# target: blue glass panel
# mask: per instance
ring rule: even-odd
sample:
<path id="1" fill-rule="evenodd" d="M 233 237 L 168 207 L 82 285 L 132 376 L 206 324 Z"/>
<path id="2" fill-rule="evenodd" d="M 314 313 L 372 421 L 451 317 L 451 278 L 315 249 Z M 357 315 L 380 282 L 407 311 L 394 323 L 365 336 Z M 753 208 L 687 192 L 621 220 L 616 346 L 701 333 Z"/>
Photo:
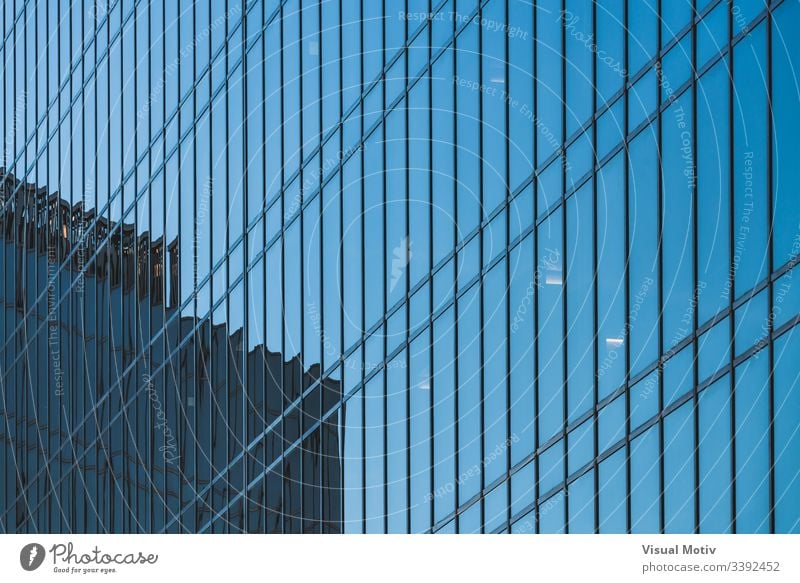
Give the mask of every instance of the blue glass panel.
<path id="1" fill-rule="evenodd" d="M 730 377 L 726 376 L 703 390 L 699 397 L 699 433 L 702 437 L 699 443 L 700 533 L 729 533 L 731 529 L 731 501 L 733 494 L 730 484 L 731 468 L 731 410 Z"/>
<path id="2" fill-rule="evenodd" d="M 735 242 L 733 261 L 735 272 L 735 294 L 738 299 L 766 276 L 768 267 L 767 252 L 769 208 L 767 202 L 767 128 L 763 121 L 768 116 L 767 90 L 763 73 L 766 69 L 766 27 L 762 24 L 734 47 L 734 87 L 737 97 L 734 101 L 733 118 L 734 122 L 733 135 L 734 144 L 733 163 L 741 171 L 734 173 L 733 222 L 733 234 Z"/>
<path id="3" fill-rule="evenodd" d="M 539 480 L 538 491 L 540 496 L 546 495 L 555 487 L 563 483 L 564 477 L 564 443 L 563 439 L 557 442 L 542 453 L 539 458 Z"/>
<path id="4" fill-rule="evenodd" d="M 628 56 L 629 68 L 632 74 L 636 73 L 657 54 L 659 17 L 658 10 L 658 0 L 628 0 L 627 6 L 628 32 L 627 38 L 628 46 Z"/>
<path id="5" fill-rule="evenodd" d="M 511 251 L 509 257 L 509 269 L 510 273 L 509 298 L 510 319 L 509 326 L 510 391 L 511 441 L 511 464 L 514 465 L 533 452 L 535 445 L 534 419 L 535 415 L 534 390 L 535 369 L 534 361 L 535 349 L 534 338 L 536 329 L 534 299 L 535 289 L 533 236 L 530 235 Z"/>
<path id="6" fill-rule="evenodd" d="M 513 242 L 533 224 L 534 218 L 534 209 L 533 186 L 531 183 L 511 201 L 509 205 L 509 241 Z"/>
<path id="7" fill-rule="evenodd" d="M 769 493 L 769 468 L 770 464 L 769 443 L 769 425 L 770 421 L 769 400 L 769 360 L 763 351 L 735 368 L 735 433 L 736 527 L 738 532 L 763 533 L 768 531 Z"/>
<path id="8" fill-rule="evenodd" d="M 568 474 L 572 475 L 593 459 L 594 455 L 594 419 L 589 419 L 568 434 Z"/>
<path id="9" fill-rule="evenodd" d="M 597 50 L 596 54 L 597 100 L 598 106 L 610 101 L 610 98 L 622 88 L 626 72 L 624 62 L 624 54 L 625 36 L 624 23 L 620 17 L 624 12 L 624 0 L 601 0 L 597 2 L 596 15 Z"/>
<path id="10" fill-rule="evenodd" d="M 358 533 L 363 532 L 363 510 L 362 506 L 363 486 L 363 396 L 360 391 L 346 402 L 343 415 L 344 419 L 344 454 L 343 458 L 344 474 L 344 531 L 350 533 Z"/>
<path id="11" fill-rule="evenodd" d="M 433 397 L 434 407 L 433 412 L 434 454 L 434 492 L 436 496 L 434 503 L 434 521 L 439 522 L 456 509 L 456 501 L 455 488 L 456 480 L 455 385 L 455 333 L 454 308 L 451 307 L 434 322 L 433 355 L 434 362 L 433 375 Z"/>
<path id="12" fill-rule="evenodd" d="M 409 167 L 408 174 L 409 198 L 408 202 L 409 212 L 409 243 L 413 250 L 410 259 L 410 284 L 413 288 L 430 270 L 430 221 L 431 209 L 430 186 L 430 163 L 429 150 L 430 124 L 428 111 L 430 94 L 428 81 L 422 80 L 410 90 L 409 97 L 408 127 L 409 131 Z"/>
<path id="13" fill-rule="evenodd" d="M 433 265 L 437 264 L 453 250 L 456 235 L 455 226 L 455 184 L 454 180 L 455 156 L 454 139 L 455 121 L 453 113 L 453 101 L 454 95 L 452 79 L 454 70 L 453 48 L 450 48 L 434 63 L 431 76 L 432 106 L 432 156 L 431 160 L 432 182 L 432 203 Z"/>
<path id="14" fill-rule="evenodd" d="M 664 113 L 666 121 L 662 123 L 662 140 L 663 188 L 662 197 L 663 213 L 662 224 L 664 240 L 662 248 L 663 274 L 663 340 L 665 348 L 671 348 L 688 335 L 692 327 L 697 298 L 702 286 L 693 282 L 694 249 L 693 208 L 693 191 L 695 186 L 693 132 L 691 93 L 687 91 Z"/>
<path id="15" fill-rule="evenodd" d="M 715 325 L 707 332 L 700 337 L 698 343 L 698 378 L 700 383 L 712 375 L 719 369 L 728 365 L 730 357 L 731 348 L 730 335 L 730 321 L 726 318 Z"/>
<path id="16" fill-rule="evenodd" d="M 664 420 L 664 471 L 665 475 L 664 494 L 664 515 L 665 533 L 691 533 L 694 527 L 694 498 L 695 494 L 694 449 L 694 413 L 691 403 L 687 403 L 671 414 Z"/>
<path id="17" fill-rule="evenodd" d="M 598 454 L 601 454 L 624 437 L 626 429 L 626 395 L 622 395 L 601 409 L 598 418 Z"/>
<path id="18" fill-rule="evenodd" d="M 560 0 L 545 0 L 536 4 L 536 31 L 537 47 L 547 47 L 536 51 L 536 130 L 537 165 L 541 164 L 560 148 L 564 138 L 562 134 L 562 101 L 555 88 L 561 87 L 562 75 L 562 59 L 559 53 L 562 42 L 562 20 L 554 17 L 561 12 L 562 4 Z"/>
<path id="19" fill-rule="evenodd" d="M 662 23 L 662 45 L 666 45 L 684 28 L 689 24 L 692 16 L 692 0 L 672 0 L 662 4 L 661 25 Z"/>
<path id="20" fill-rule="evenodd" d="M 592 85 L 593 53 L 587 45 L 592 45 L 593 33 L 592 4 L 581 0 L 568 0 L 562 18 L 565 27 L 566 57 L 566 80 L 567 136 L 571 135 L 588 120 L 592 113 L 592 97 L 593 89 Z"/>
<path id="21" fill-rule="evenodd" d="M 512 525 L 512 534 L 532 534 L 536 532 L 536 520 L 537 510 L 533 510 L 527 514 L 513 524 Z"/>
<path id="22" fill-rule="evenodd" d="M 569 532 L 572 534 L 590 534 L 594 532 L 595 515 L 594 510 L 594 501 L 595 497 L 594 486 L 594 470 L 591 470 L 572 483 L 568 487 L 569 513 Z"/>
<path id="23" fill-rule="evenodd" d="M 736 309 L 735 315 L 735 336 L 736 356 L 740 355 L 758 343 L 769 331 L 768 308 L 769 297 L 768 290 L 764 290 Z"/>
<path id="24" fill-rule="evenodd" d="M 773 289 L 773 307 L 771 316 L 773 329 L 777 329 L 784 325 L 800 313 L 800 286 L 795 285 L 794 281 L 800 273 L 800 270 L 794 269 L 784 275 L 775 282 Z"/>
<path id="25" fill-rule="evenodd" d="M 764 0 L 733 0 L 732 12 L 733 24 L 733 33 L 735 37 L 741 34 L 748 34 L 751 29 L 751 25 L 755 17 L 765 8 L 765 4 Z"/>
<path id="26" fill-rule="evenodd" d="M 728 38 L 728 6 L 724 3 L 720 3 L 697 25 L 698 37 L 697 42 L 698 46 L 697 63 L 698 69 L 705 65 L 708 60 L 720 52 L 726 47 Z"/>
<path id="27" fill-rule="evenodd" d="M 506 44 L 508 37 L 506 30 L 506 2 L 493 2 L 486 5 L 482 13 L 482 17 L 496 26 L 482 28 L 481 35 L 481 70 L 483 86 L 481 94 L 482 134 L 483 139 L 481 155 L 483 168 L 482 179 L 483 209 L 484 217 L 488 217 L 501 202 L 505 201 L 508 187 L 506 170 L 507 164 L 507 138 L 506 134 L 508 85 L 506 74 L 507 65 L 506 52 Z"/>
<path id="28" fill-rule="evenodd" d="M 716 65 L 701 78 L 698 85 L 697 102 L 698 228 L 697 238 L 698 252 L 698 280 L 706 284 L 698 298 L 698 318 L 700 322 L 705 322 L 728 305 L 731 293 L 730 246 L 730 189 L 729 152 L 731 131 L 729 125 L 729 87 L 727 61 L 723 60 Z"/>
<path id="29" fill-rule="evenodd" d="M 658 412 L 659 386 L 659 376 L 658 371 L 654 371 L 631 388 L 630 393 L 630 426 L 632 431 L 654 416 Z"/>
<path id="30" fill-rule="evenodd" d="M 694 374 L 693 369 L 695 365 L 693 357 L 692 345 L 689 345 L 676 354 L 670 357 L 664 365 L 663 380 L 664 384 L 663 391 L 663 402 L 665 407 L 669 405 L 679 398 L 683 396 L 692 389 L 694 382 Z"/>
<path id="31" fill-rule="evenodd" d="M 693 70 L 692 63 L 692 53 L 691 34 L 687 34 L 676 45 L 672 47 L 662 59 L 660 84 L 662 91 L 662 101 L 668 101 L 675 98 L 680 88 L 691 78 Z"/>
<path id="32" fill-rule="evenodd" d="M 408 412 L 407 407 L 408 392 L 407 379 L 407 354 L 403 352 L 387 364 L 386 383 L 386 468 L 387 489 L 386 500 L 387 524 L 389 533 L 404 533 L 408 531 L 407 514 L 407 492 L 408 474 L 407 451 L 408 438 L 407 425 Z"/>
<path id="33" fill-rule="evenodd" d="M 567 277 L 569 284 L 567 288 L 567 363 L 569 374 L 567 381 L 568 399 L 568 422 L 572 421 L 592 406 L 594 397 L 594 277 L 593 260 L 594 238 L 592 191 L 591 181 L 567 200 Z"/>
<path id="34" fill-rule="evenodd" d="M 566 498 L 563 489 L 542 503 L 541 502 L 539 514 L 539 529 L 541 534 L 561 534 L 565 533 L 565 510 Z"/>
<path id="35" fill-rule="evenodd" d="M 565 168 L 566 172 L 566 184 L 565 191 L 568 192 L 575 189 L 581 181 L 594 167 L 594 147 L 592 141 L 593 131 L 591 128 L 583 133 L 568 147 L 567 151 Z"/>
<path id="36" fill-rule="evenodd" d="M 386 425 L 384 415 L 385 399 L 384 374 L 380 372 L 367 383 L 364 392 L 364 456 L 365 468 L 364 481 L 365 525 L 367 533 L 385 533 L 385 500 L 384 496 L 385 480 L 385 452 L 384 433 Z"/>
<path id="37" fill-rule="evenodd" d="M 498 215 L 493 218 L 483 233 L 483 251 L 484 267 L 487 265 L 500 254 L 505 252 L 507 247 L 506 242 L 506 211 L 504 208 Z"/>
<path id="38" fill-rule="evenodd" d="M 636 128 L 642 123 L 655 111 L 657 103 L 657 90 L 658 92 L 656 70 L 652 70 L 638 80 L 628 93 L 628 126 L 631 131 Z"/>
<path id="39" fill-rule="evenodd" d="M 362 298 L 362 203 L 359 177 L 361 172 L 360 156 L 352 156 L 343 167 L 342 200 L 342 247 L 343 309 L 344 347 L 348 348 L 361 337 L 363 327 L 362 318 L 363 303 Z"/>
<path id="40" fill-rule="evenodd" d="M 774 425 L 775 445 L 775 531 L 781 533 L 797 533 L 800 529 L 800 482 L 797 478 L 800 473 L 800 433 L 797 429 L 797 420 L 796 413 L 800 408 L 800 361 L 796 356 L 800 351 L 800 337 L 796 328 L 776 340 L 774 350 Z"/>
<path id="41" fill-rule="evenodd" d="M 626 495 L 627 491 L 626 480 L 626 473 L 625 452 L 623 448 L 601 463 L 599 469 L 599 482 L 601 486 L 598 493 L 599 501 L 599 519 L 600 533 L 608 533 L 617 534 L 626 532 Z"/>
<path id="42" fill-rule="evenodd" d="M 408 266 L 414 251 L 413 245 L 407 235 L 406 212 L 407 187 L 406 182 L 406 135 L 404 110 L 393 110 L 387 118 L 386 125 L 385 160 L 386 174 L 383 178 L 386 190 L 385 196 L 386 200 L 384 213 L 386 224 L 385 264 L 386 274 L 386 306 L 391 307 L 406 295 Z"/>
<path id="43" fill-rule="evenodd" d="M 631 442 L 631 533 L 659 533 L 660 499 L 660 465 L 659 436 L 657 427 L 653 427 Z"/>
<path id="44" fill-rule="evenodd" d="M 404 244 L 402 240 L 385 240 L 384 226 L 386 209 L 383 186 L 384 180 L 383 128 L 379 128 L 367 139 L 363 151 L 363 216 L 359 217 L 363 225 L 364 247 L 363 263 L 364 295 L 367 300 L 364 304 L 364 325 L 366 330 L 370 329 L 384 313 L 384 293 L 385 271 L 384 262 L 388 256 L 389 250 L 384 251 L 384 244 L 391 245 L 394 253 L 395 247 L 400 247 L 398 253 L 402 260 Z"/>
<path id="45" fill-rule="evenodd" d="M 534 5 L 529 3 L 511 2 L 508 6 L 508 87 L 509 105 L 508 109 L 509 143 L 509 186 L 512 191 L 531 175 L 534 165 L 534 154 L 533 150 L 534 134 L 531 130 L 534 108 L 534 92 L 533 66 L 534 52 L 531 48 L 533 41 L 533 23 Z"/>
<path id="46" fill-rule="evenodd" d="M 600 162 L 619 145 L 623 138 L 625 123 L 625 98 L 620 98 L 601 115 L 597 122 L 597 158 Z"/>
<path id="47" fill-rule="evenodd" d="M 477 277 L 480 272 L 480 246 L 481 240 L 480 236 L 475 236 L 458 252 L 457 281 L 459 290 L 463 288 Z"/>
<path id="48" fill-rule="evenodd" d="M 487 533 L 495 532 L 497 529 L 506 524 L 508 508 L 509 508 L 508 495 L 508 483 L 504 482 L 486 495 L 484 502 L 484 514 L 485 520 L 484 531 Z"/>
<path id="49" fill-rule="evenodd" d="M 538 312 L 536 317 L 538 328 L 538 393 L 539 443 L 544 443 L 563 427 L 564 410 L 563 395 L 564 372 L 563 367 L 563 294 L 562 209 L 558 208 L 539 228 L 537 250 L 537 279 L 544 283 L 538 289 Z"/>
<path id="50" fill-rule="evenodd" d="M 537 215 L 540 216 L 546 211 L 555 205 L 563 197 L 563 187 L 564 171 L 563 164 L 560 158 L 554 161 L 543 171 L 537 177 Z"/>
<path id="51" fill-rule="evenodd" d="M 507 450 L 509 446 L 507 431 L 508 404 L 507 399 L 507 354 L 508 348 L 506 260 L 502 260 L 491 269 L 484 281 L 483 314 L 483 413 L 484 432 L 483 436 L 484 456 L 493 455 L 491 463 L 484 463 L 485 479 L 486 483 L 491 483 L 507 471 Z"/>
<path id="52" fill-rule="evenodd" d="M 628 178 L 629 198 L 628 202 L 629 256 L 629 319 L 628 334 L 630 345 L 630 374 L 635 375 L 658 358 L 659 275 L 658 262 L 659 252 L 658 229 L 658 172 L 657 141 L 654 128 L 647 128 L 630 145 Z"/>
<path id="53" fill-rule="evenodd" d="M 481 344 L 480 337 L 481 320 L 480 312 L 481 308 L 479 286 L 475 286 L 459 299 L 457 324 L 458 340 L 458 431 L 459 503 L 463 503 L 479 492 L 482 486 L 481 479 L 482 466 L 481 437 L 481 386 L 480 363 Z"/>
<path id="54" fill-rule="evenodd" d="M 474 230 L 480 223 L 482 217 L 481 208 L 480 172 L 481 168 L 480 157 L 481 153 L 480 136 L 480 105 L 481 101 L 480 80 L 480 54 L 478 48 L 479 23 L 473 20 L 458 37 L 456 43 L 455 111 L 458 147 L 457 152 L 457 195 L 458 229 L 457 238 L 460 240 Z"/>
<path id="55" fill-rule="evenodd" d="M 459 516 L 459 532 L 466 534 L 477 534 L 482 532 L 482 520 L 481 515 L 482 501 L 479 500 L 471 506 Z"/>
<path id="56" fill-rule="evenodd" d="M 431 491 L 431 428 L 430 420 L 431 402 L 431 377 L 429 347 L 429 332 L 427 331 L 411 343 L 409 350 L 410 373 L 410 435 L 409 439 L 410 457 L 410 492 L 411 532 L 422 532 L 431 527 L 431 505 L 434 495 Z"/>
<path id="57" fill-rule="evenodd" d="M 796 195 L 800 187 L 800 165 L 794 163 L 800 155 L 800 112 L 797 107 L 797 86 L 794 82 L 798 56 L 800 52 L 800 39 L 796 33 L 796 24 L 800 19 L 800 5 L 796 2 L 785 2 L 776 9 L 773 16 L 772 45 L 772 129 L 773 143 L 772 154 L 773 218 L 773 260 L 776 268 L 800 253 L 800 198 Z"/>
<path id="58" fill-rule="evenodd" d="M 620 153 L 602 168 L 597 183 L 597 212 L 598 218 L 596 247 L 597 251 L 597 281 L 598 355 L 599 399 L 604 398 L 623 383 L 626 365 L 625 351 L 626 333 L 625 308 L 626 299 L 625 278 L 625 232 L 624 217 L 625 199 L 624 156 Z"/>
<path id="59" fill-rule="evenodd" d="M 520 512 L 529 507 L 535 500 L 536 470 L 535 463 L 529 463 L 511 476 L 511 515 L 515 516 Z"/>
<path id="60" fill-rule="evenodd" d="M 454 295 L 456 282 L 455 277 L 455 261 L 451 259 L 433 275 L 433 299 L 432 312 L 435 314 L 447 304 L 452 301 Z"/>

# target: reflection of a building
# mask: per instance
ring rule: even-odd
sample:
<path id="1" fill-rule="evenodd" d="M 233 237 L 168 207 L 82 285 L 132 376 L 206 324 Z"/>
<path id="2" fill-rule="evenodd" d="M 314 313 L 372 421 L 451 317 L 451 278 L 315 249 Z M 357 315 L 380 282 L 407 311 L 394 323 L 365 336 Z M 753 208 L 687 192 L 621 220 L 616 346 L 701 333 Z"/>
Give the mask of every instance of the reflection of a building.
<path id="1" fill-rule="evenodd" d="M 317 382 L 320 365 L 306 366 L 296 357 L 284 362 L 281 354 L 266 350 L 262 342 L 249 342 L 244 327 L 230 331 L 228 323 L 178 312 L 179 241 L 150 240 L 148 233 L 137 234 L 135 225 L 113 222 L 0 172 L 0 219 L 3 281 L 1 285 L 3 345 L 0 355 L 0 532 L 340 532 L 342 522 L 339 403 L 341 398 L 340 382 L 327 379 Z"/>

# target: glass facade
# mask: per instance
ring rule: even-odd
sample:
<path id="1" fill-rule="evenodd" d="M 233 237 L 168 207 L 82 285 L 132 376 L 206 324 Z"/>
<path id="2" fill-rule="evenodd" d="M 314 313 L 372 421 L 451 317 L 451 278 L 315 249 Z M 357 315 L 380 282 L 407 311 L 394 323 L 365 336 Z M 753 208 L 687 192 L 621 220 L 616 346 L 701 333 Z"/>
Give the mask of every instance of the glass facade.
<path id="1" fill-rule="evenodd" d="M 800 81 L 793 65 L 800 62 L 800 0 L 131 0 L 7 0 L 0 13 L 3 159 L 0 165 L 0 330 L 0 532 L 691 533 L 800 532 L 800 291 L 796 283 L 800 250 Z"/>

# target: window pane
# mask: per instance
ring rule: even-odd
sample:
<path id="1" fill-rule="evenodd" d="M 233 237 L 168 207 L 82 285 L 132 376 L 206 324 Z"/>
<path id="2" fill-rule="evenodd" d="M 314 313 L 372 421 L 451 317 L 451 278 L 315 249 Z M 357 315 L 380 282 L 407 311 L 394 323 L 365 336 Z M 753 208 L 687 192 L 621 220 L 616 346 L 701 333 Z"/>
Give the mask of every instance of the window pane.
<path id="1" fill-rule="evenodd" d="M 538 326 L 538 392 L 539 444 L 544 443 L 563 427 L 564 419 L 563 386 L 564 381 L 563 358 L 562 354 L 564 333 L 563 326 L 563 295 L 562 210 L 558 209 L 539 227 L 538 234 L 537 277 L 544 282 L 539 290 L 537 322 Z"/>
<path id="2" fill-rule="evenodd" d="M 800 408 L 800 362 L 796 357 L 800 348 L 800 339 L 795 328 L 776 341 L 774 349 L 775 387 L 774 405 L 775 439 L 775 531 L 781 533 L 797 533 L 800 529 L 800 481 L 796 478 L 800 473 L 800 434 L 797 430 L 797 412 Z"/>
<path id="3" fill-rule="evenodd" d="M 769 444 L 769 425 L 770 421 L 769 400 L 769 360 L 763 352 L 736 367 L 735 386 L 735 452 L 736 466 L 735 470 L 736 490 L 736 531 L 751 533 L 763 533 L 769 530 L 769 467 L 770 463 Z"/>

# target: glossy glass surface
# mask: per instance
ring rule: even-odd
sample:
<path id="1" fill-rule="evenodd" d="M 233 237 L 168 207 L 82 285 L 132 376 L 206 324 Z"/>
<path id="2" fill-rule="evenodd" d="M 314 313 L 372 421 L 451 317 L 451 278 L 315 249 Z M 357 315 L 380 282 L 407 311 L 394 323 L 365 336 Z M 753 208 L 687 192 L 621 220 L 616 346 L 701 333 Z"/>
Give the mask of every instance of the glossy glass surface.
<path id="1" fill-rule="evenodd" d="M 2 163 L 0 167 L 0 478 L 0 532 L 268 532 L 272 533 L 541 532 L 800 532 L 798 328 L 800 237 L 798 80 L 800 4 L 796 1 L 514 0 L 449 1 L 218 0 L 75 2 L 4 2 L 0 17 Z"/>

